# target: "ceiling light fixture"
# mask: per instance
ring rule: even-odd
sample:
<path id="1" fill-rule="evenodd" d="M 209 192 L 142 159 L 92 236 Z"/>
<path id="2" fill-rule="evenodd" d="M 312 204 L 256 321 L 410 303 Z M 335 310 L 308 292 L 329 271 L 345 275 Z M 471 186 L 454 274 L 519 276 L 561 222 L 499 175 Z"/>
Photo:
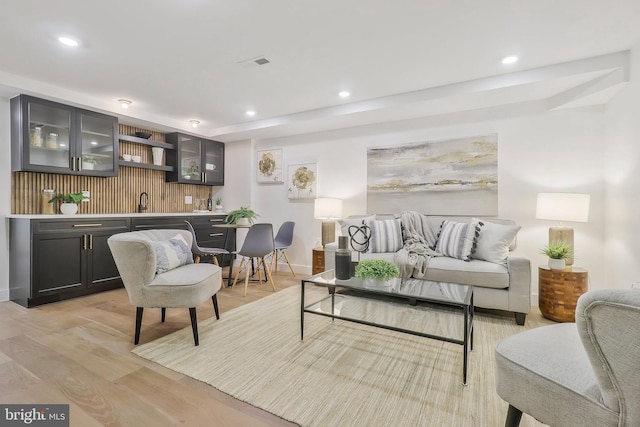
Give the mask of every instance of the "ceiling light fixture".
<path id="1" fill-rule="evenodd" d="M 121 104 L 122 108 L 126 109 L 130 107 L 128 106 L 132 104 L 132 101 L 125 99 L 118 99 L 117 102 Z"/>
<path id="2" fill-rule="evenodd" d="M 248 110 L 247 112 L 246 110 L 246 115 L 249 116 L 255 116 L 256 114 L 256 112 L 252 110 Z"/>
<path id="3" fill-rule="evenodd" d="M 510 56 L 504 56 L 506 57 L 502 58 L 501 62 L 506 65 L 512 64 L 518 61 L 518 56 L 512 55 L 508 55 Z"/>
<path id="4" fill-rule="evenodd" d="M 68 46 L 75 47 L 79 46 L 79 42 L 71 38 L 67 37 L 59 37 L 58 40 L 59 42 Z"/>
<path id="5" fill-rule="evenodd" d="M 350 92 L 346 91 L 340 91 L 338 95 L 342 98 L 348 98 L 350 96 Z"/>
<path id="6" fill-rule="evenodd" d="M 192 119 L 188 121 L 190 122 L 188 123 L 190 123 L 192 127 L 197 128 L 200 123 L 200 121 L 198 120 Z"/>

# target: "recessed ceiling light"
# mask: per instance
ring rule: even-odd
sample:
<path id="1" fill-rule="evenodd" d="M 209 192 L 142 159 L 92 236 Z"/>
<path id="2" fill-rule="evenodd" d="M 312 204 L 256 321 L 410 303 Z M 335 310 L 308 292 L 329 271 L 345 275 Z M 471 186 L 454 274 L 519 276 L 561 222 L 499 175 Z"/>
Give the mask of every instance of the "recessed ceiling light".
<path id="1" fill-rule="evenodd" d="M 195 128 L 200 124 L 200 121 L 198 120 L 192 119 L 188 121 L 192 124 L 190 125 Z"/>
<path id="2" fill-rule="evenodd" d="M 256 112 L 252 110 L 247 110 L 246 113 L 247 116 L 255 116 L 256 114 Z"/>
<path id="3" fill-rule="evenodd" d="M 118 99 L 117 102 L 121 104 L 122 108 L 127 109 L 132 103 L 132 101 L 125 99 Z"/>
<path id="4" fill-rule="evenodd" d="M 79 46 L 79 42 L 71 38 L 67 37 L 60 37 L 59 36 L 58 41 L 68 46 L 75 47 Z"/>
<path id="5" fill-rule="evenodd" d="M 512 64 L 518 61 L 518 56 L 512 55 L 508 55 L 510 56 L 504 56 L 506 57 L 502 58 L 501 62 L 506 65 L 511 64 Z"/>
<path id="6" fill-rule="evenodd" d="M 350 92 L 346 91 L 340 91 L 338 95 L 342 98 L 346 98 L 350 96 Z"/>

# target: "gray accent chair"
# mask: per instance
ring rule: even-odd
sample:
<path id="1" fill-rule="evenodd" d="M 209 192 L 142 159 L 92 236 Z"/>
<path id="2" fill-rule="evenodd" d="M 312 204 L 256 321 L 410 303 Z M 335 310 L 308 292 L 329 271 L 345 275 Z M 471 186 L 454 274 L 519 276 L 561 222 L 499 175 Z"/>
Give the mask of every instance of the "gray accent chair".
<path id="1" fill-rule="evenodd" d="M 509 404 L 505 426 L 518 426 L 523 412 L 530 415 L 541 422 L 554 427 L 597 426 L 640 426 L 640 382 L 638 378 L 640 362 L 640 289 L 608 289 L 587 292 L 579 298 L 576 313 L 576 323 L 568 323 L 545 326 L 519 333 L 500 342 L 495 348 L 496 366 L 496 388 L 499 396 Z"/>
<path id="2" fill-rule="evenodd" d="M 209 299 L 212 300 L 216 318 L 219 319 L 219 313 L 216 293 L 220 290 L 222 281 L 221 267 L 207 263 L 194 263 L 181 266 L 160 274 L 156 273 L 157 266 L 156 253 L 150 242 L 168 240 L 179 233 L 190 247 L 193 238 L 189 230 L 168 230 L 151 230 L 122 233 L 109 237 L 108 244 L 132 305 L 136 307 L 136 321 L 134 345 L 139 343 L 143 308 L 161 308 L 161 321 L 165 320 L 166 308 L 189 308 L 195 345 L 199 346 L 196 312 L 196 307 Z"/>

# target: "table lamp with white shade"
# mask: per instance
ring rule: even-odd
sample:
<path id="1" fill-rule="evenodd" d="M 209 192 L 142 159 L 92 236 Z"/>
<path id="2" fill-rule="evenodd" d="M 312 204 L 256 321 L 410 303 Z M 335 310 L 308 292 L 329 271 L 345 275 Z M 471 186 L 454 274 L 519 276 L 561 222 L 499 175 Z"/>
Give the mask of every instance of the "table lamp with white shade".
<path id="1" fill-rule="evenodd" d="M 574 244 L 574 233 L 573 228 L 564 225 L 563 222 L 588 222 L 590 198 L 590 194 L 568 193 L 539 193 L 537 199 L 536 219 L 540 219 L 560 221 L 558 225 L 549 228 L 549 243 L 564 242 L 570 248 L 571 257 L 565 261 L 568 267 L 573 264 Z"/>
<path id="2" fill-rule="evenodd" d="M 322 219 L 322 245 L 324 248 L 327 244 L 335 241 L 335 220 L 342 218 L 342 200 L 334 198 L 316 198 L 314 202 L 314 217 L 317 219 Z"/>

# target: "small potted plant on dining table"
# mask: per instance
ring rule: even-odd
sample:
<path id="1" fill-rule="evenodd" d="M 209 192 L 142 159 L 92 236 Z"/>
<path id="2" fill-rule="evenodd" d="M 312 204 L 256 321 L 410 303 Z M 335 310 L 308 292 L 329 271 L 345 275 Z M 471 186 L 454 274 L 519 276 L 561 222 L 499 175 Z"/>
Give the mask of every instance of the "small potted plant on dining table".
<path id="1" fill-rule="evenodd" d="M 72 215 L 77 213 L 78 209 L 78 204 L 84 200 L 90 200 L 81 192 L 76 193 L 61 193 L 56 195 L 49 200 L 49 203 L 53 203 L 57 201 L 61 201 L 60 210 L 62 214 L 68 215 Z"/>
<path id="2" fill-rule="evenodd" d="M 241 207 L 240 209 L 234 210 L 228 213 L 224 221 L 228 224 L 244 226 L 248 226 L 253 224 L 255 218 L 260 216 L 248 207 Z"/>

